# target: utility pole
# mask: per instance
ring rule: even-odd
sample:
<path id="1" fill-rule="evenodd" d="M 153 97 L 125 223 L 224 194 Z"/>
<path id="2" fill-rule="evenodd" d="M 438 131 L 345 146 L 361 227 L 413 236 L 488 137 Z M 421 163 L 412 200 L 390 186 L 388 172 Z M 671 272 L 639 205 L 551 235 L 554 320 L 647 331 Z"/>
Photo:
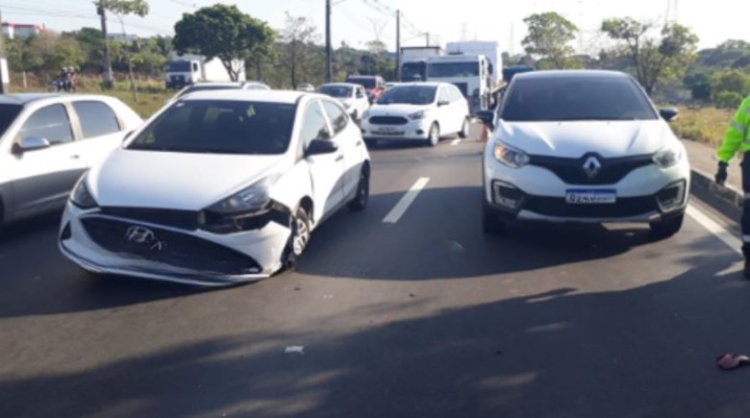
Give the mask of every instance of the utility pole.
<path id="1" fill-rule="evenodd" d="M 104 40 L 104 84 L 106 88 L 111 89 L 114 83 L 110 54 L 108 43 L 108 36 L 106 20 L 106 14 L 104 6 L 104 0 L 99 0 L 97 7 L 97 13 L 100 17 L 101 24 L 101 28 Z"/>
<path id="2" fill-rule="evenodd" d="M 8 93 L 9 75 L 9 70 L 5 52 L 5 41 L 4 43 L 5 34 L 0 31 L 0 94 L 4 94 Z M 0 28 L 2 25 L 2 18 L 0 13 Z"/>
<path id="3" fill-rule="evenodd" d="M 331 47 L 332 49 L 331 42 L 331 0 L 326 0 L 326 34 L 325 38 L 326 46 L 326 58 L 325 79 L 327 83 L 330 83 L 332 79 L 332 65 L 331 58 L 332 60 Z"/>
<path id="4" fill-rule="evenodd" d="M 425 34 L 426 42 L 426 46 L 430 47 L 430 36 L 429 32 L 426 32 Z"/>
<path id="5" fill-rule="evenodd" d="M 396 77 L 396 81 L 401 81 L 400 65 L 401 61 L 401 56 L 400 52 L 401 48 L 400 21 L 400 10 L 397 10 L 396 13 L 396 69 L 395 73 Z"/>

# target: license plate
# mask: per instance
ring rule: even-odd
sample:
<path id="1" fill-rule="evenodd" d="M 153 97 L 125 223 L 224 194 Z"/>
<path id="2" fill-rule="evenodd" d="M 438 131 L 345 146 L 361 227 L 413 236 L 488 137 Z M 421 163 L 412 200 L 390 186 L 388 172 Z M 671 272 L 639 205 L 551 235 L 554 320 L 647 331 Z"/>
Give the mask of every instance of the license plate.
<path id="1" fill-rule="evenodd" d="M 376 134 L 388 136 L 397 136 L 404 135 L 405 131 L 385 130 L 380 130 L 375 132 Z"/>
<path id="2" fill-rule="evenodd" d="M 391 133 L 395 133 L 396 131 L 396 129 L 392 127 L 382 127 L 377 130 L 379 131 L 377 132 L 386 134 Z"/>
<path id="3" fill-rule="evenodd" d="M 612 204 L 616 203 L 616 192 L 613 190 L 566 190 L 566 203 L 571 204 Z"/>

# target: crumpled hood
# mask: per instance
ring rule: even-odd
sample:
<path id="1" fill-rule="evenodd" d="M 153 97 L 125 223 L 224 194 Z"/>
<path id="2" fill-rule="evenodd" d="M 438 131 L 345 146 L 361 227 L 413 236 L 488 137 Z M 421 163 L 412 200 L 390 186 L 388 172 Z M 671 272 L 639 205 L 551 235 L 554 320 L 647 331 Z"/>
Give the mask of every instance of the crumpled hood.
<path id="1" fill-rule="evenodd" d="M 280 169 L 284 158 L 278 155 L 267 156 L 184 153 L 117 149 L 102 163 L 91 169 L 87 180 L 92 195 L 100 206 L 145 207 L 184 210 L 200 210 L 215 203 L 241 188 L 247 186 Z"/>
<path id="2" fill-rule="evenodd" d="M 510 122 L 500 121 L 496 131 L 496 137 L 511 146 L 516 147 L 530 154 L 577 158 L 588 152 L 596 152 L 605 157 L 653 153 L 674 141 L 678 142 L 668 125 L 660 120 L 639 121 L 583 121 L 561 122 Z"/>
<path id="3" fill-rule="evenodd" d="M 432 109 L 431 105 L 421 105 L 399 104 L 382 105 L 378 104 L 375 104 L 370 107 L 369 112 L 369 116 L 406 116 L 419 111 Z"/>

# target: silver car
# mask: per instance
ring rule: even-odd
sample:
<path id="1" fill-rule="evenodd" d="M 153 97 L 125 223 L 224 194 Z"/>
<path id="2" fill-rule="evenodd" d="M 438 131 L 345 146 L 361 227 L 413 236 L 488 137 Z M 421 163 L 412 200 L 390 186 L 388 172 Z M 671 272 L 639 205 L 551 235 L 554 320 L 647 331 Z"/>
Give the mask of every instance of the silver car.
<path id="1" fill-rule="evenodd" d="M 80 177 L 90 166 L 102 160 L 121 144 L 126 134 L 142 124 L 143 120 L 136 112 L 116 98 L 98 95 L 64 95 L 51 93 L 35 94 L 0 95 L 0 172 L 0 224 L 25 218 L 64 207 L 69 193 Z"/>

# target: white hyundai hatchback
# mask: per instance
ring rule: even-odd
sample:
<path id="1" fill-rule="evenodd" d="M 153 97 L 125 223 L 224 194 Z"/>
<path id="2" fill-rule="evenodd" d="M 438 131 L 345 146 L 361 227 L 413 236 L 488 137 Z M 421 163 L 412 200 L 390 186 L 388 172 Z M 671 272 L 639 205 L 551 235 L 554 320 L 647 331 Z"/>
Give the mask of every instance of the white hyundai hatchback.
<path id="1" fill-rule="evenodd" d="M 363 116 L 361 125 L 366 141 L 373 143 L 379 140 L 394 140 L 422 142 L 435 147 L 441 138 L 456 134 L 462 138 L 467 138 L 469 129 L 470 119 L 468 102 L 455 85 L 449 83 L 433 82 L 416 82 L 399 84 L 385 91 Z"/>
<path id="2" fill-rule="evenodd" d="M 153 116 L 104 162 L 92 168 L 79 182 L 70 197 L 61 224 L 59 244 L 63 254 L 83 268 L 94 273 L 114 274 L 202 285 L 221 285 L 256 280 L 270 276 L 301 255 L 314 229 L 344 205 L 355 212 L 364 209 L 368 201 L 370 168 L 369 156 L 359 129 L 336 100 L 323 95 L 286 91 L 225 90 L 210 92 L 197 92 L 176 101 Z"/>
<path id="3" fill-rule="evenodd" d="M 513 78 L 497 115 L 490 111 L 482 111 L 478 116 L 492 131 L 483 156 L 483 227 L 489 233 L 500 232 L 510 220 L 590 223 L 633 222 L 650 224 L 652 234 L 658 238 L 666 238 L 680 231 L 688 201 L 690 181 L 690 165 L 683 145 L 674 135 L 667 122 L 678 117 L 675 109 L 658 110 L 635 80 L 625 73 L 605 71 L 572 70 L 568 71 L 543 71 L 518 74 Z"/>

